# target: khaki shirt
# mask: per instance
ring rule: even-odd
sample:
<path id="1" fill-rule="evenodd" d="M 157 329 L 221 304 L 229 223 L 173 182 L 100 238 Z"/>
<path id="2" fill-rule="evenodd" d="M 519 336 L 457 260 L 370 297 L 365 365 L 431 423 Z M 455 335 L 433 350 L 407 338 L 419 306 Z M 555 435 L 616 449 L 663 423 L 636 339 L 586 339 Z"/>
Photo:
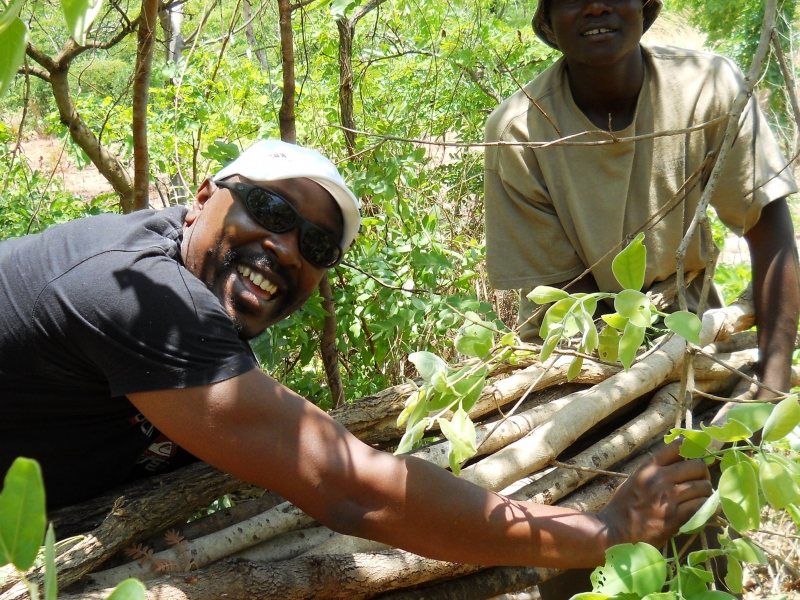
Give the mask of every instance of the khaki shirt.
<path id="1" fill-rule="evenodd" d="M 490 283 L 497 289 L 525 288 L 568 281 L 601 259 L 672 199 L 722 137 L 727 123 L 723 123 L 688 133 L 590 146 L 554 146 L 539 148 L 520 146 L 487 147 L 485 155 L 485 200 L 487 267 Z M 643 46 L 645 75 L 632 124 L 614 135 L 624 137 L 684 129 L 711 121 L 729 111 L 742 85 L 743 75 L 731 61 L 717 55 L 665 46 Z M 761 110 L 753 98 L 740 119 L 740 129 L 710 201 L 723 223 L 740 236 L 758 221 L 763 206 L 798 189 Z M 549 141 L 586 132 L 577 141 L 608 141 L 608 136 L 596 128 L 573 102 L 563 57 L 499 106 L 487 119 L 486 142 Z M 677 272 L 675 253 L 694 214 L 704 186 L 698 185 L 684 201 L 645 233 L 648 254 L 645 289 Z M 601 291 L 620 290 L 610 267 L 614 252 L 591 271 Z M 694 236 L 685 261 L 685 271 L 700 270 L 706 265 L 702 234 Z M 535 307 L 523 299 L 520 316 L 524 320 Z M 560 134 L 528 97 L 532 98 L 559 128 Z"/>

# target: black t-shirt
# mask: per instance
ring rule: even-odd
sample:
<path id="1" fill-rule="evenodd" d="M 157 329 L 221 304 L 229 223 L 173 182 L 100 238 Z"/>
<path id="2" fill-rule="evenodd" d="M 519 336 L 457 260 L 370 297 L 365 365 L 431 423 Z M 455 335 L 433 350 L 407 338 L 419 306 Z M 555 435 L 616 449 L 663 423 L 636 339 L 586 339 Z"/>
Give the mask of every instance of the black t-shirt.
<path id="1" fill-rule="evenodd" d="M 104 215 L 77 220 L 31 236 L 0 242 L 0 478 L 17 455 L 36 458 L 42 465 L 49 506 L 57 506 L 86 499 L 127 479 L 137 463 L 150 470 L 175 451 L 174 446 L 156 431 L 126 398 L 126 393 L 192 387 L 222 381 L 251 370 L 257 363 L 247 343 L 238 338 L 234 325 L 217 298 L 182 265 L 180 250 L 185 207 L 173 207 L 159 212 L 143 211 L 128 215 Z"/>

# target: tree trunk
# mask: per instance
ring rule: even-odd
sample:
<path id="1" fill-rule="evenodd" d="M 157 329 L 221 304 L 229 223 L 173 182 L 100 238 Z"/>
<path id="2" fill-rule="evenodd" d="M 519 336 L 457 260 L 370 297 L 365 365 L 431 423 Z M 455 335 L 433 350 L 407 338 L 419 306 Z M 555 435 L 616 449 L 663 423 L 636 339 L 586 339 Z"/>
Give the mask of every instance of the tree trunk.
<path id="1" fill-rule="evenodd" d="M 160 22 L 166 38 L 165 51 L 165 56 L 166 62 L 177 63 L 181 57 L 184 45 L 184 41 L 181 31 L 184 15 L 183 4 L 172 5 L 169 9 L 160 11 L 158 14 Z"/>
<path id="2" fill-rule="evenodd" d="M 134 199 L 133 210 L 141 210 L 149 207 L 149 186 L 150 182 L 149 153 L 147 138 L 147 111 L 151 70 L 158 9 L 158 0 L 142 0 L 142 4 L 140 24 L 138 31 L 138 45 L 132 97 L 132 127 L 134 158 Z M 123 206 L 123 212 L 130 212 L 126 210 Z"/>
<path id="3" fill-rule="evenodd" d="M 245 30 L 247 39 L 261 66 L 264 71 L 267 71 L 269 68 L 264 51 L 260 48 L 256 39 L 253 26 L 251 21 L 252 17 L 251 5 L 249 0 L 244 0 L 243 5 L 245 19 L 247 24 Z"/>
<path id="4" fill-rule="evenodd" d="M 323 300 L 322 306 L 328 314 L 325 318 L 323 330 L 320 341 L 320 349 L 331 395 L 333 406 L 337 408 L 343 406 L 346 402 L 344 390 L 338 365 L 337 334 L 337 322 L 335 310 L 335 303 L 329 279 L 326 274 L 319 283 L 319 290 Z"/>
<path id="5" fill-rule="evenodd" d="M 294 110 L 295 100 L 295 82 L 293 36 L 291 16 L 291 6 L 289 0 L 278 0 L 281 51 L 283 74 L 283 91 L 282 102 L 279 113 L 279 121 L 282 140 L 291 143 L 296 143 L 295 114 Z"/>
<path id="6" fill-rule="evenodd" d="M 339 74 L 339 95 L 340 121 L 343 127 L 354 130 L 355 124 L 353 109 L 353 82 L 352 59 L 352 46 L 355 24 L 345 17 L 341 17 L 336 22 L 339 33 L 339 50 L 338 54 Z M 349 156 L 355 154 L 355 133 L 346 129 L 343 132 Z"/>

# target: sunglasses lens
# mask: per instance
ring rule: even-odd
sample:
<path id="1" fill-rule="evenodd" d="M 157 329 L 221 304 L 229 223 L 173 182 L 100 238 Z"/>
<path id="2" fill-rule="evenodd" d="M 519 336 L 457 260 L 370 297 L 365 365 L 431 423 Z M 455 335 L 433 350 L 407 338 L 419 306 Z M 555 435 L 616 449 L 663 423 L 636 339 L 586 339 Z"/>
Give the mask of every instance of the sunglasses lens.
<path id="1" fill-rule="evenodd" d="M 250 191 L 246 199 L 247 205 L 253 216 L 270 231 L 277 233 L 286 231 L 295 225 L 297 217 L 296 213 L 286 200 L 265 190 L 257 188 Z"/>
<path id="2" fill-rule="evenodd" d="M 304 231 L 300 241 L 300 251 L 306 259 L 315 264 L 322 267 L 329 267 L 336 263 L 340 257 L 341 251 L 339 247 L 329 235 L 320 229 L 313 227 L 308 227 Z"/>
<path id="3" fill-rule="evenodd" d="M 323 230 L 305 221 L 285 199 L 276 194 L 261 188 L 253 187 L 245 198 L 246 204 L 252 215 L 262 226 L 274 233 L 283 233 L 299 225 L 301 226 L 300 246 L 299 250 L 304 257 L 313 264 L 325 268 L 331 267 L 340 259 L 342 251 L 336 240 Z"/>

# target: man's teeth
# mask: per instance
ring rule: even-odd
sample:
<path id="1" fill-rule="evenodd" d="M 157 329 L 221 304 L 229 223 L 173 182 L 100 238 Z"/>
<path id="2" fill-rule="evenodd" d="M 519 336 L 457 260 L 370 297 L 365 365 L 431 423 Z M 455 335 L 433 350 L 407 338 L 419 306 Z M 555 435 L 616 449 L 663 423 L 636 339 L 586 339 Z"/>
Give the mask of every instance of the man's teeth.
<path id="1" fill-rule="evenodd" d="M 244 276 L 249 278 L 253 284 L 259 287 L 263 290 L 273 295 L 278 291 L 278 287 L 265 278 L 261 274 L 254 272 L 248 267 L 240 265 L 241 266 L 237 266 L 237 271 Z"/>
<path id="2" fill-rule="evenodd" d="M 608 33 L 612 32 L 612 30 L 604 28 L 600 28 L 598 29 L 594 29 L 583 33 L 584 36 L 588 36 L 600 34 L 604 33 Z"/>

